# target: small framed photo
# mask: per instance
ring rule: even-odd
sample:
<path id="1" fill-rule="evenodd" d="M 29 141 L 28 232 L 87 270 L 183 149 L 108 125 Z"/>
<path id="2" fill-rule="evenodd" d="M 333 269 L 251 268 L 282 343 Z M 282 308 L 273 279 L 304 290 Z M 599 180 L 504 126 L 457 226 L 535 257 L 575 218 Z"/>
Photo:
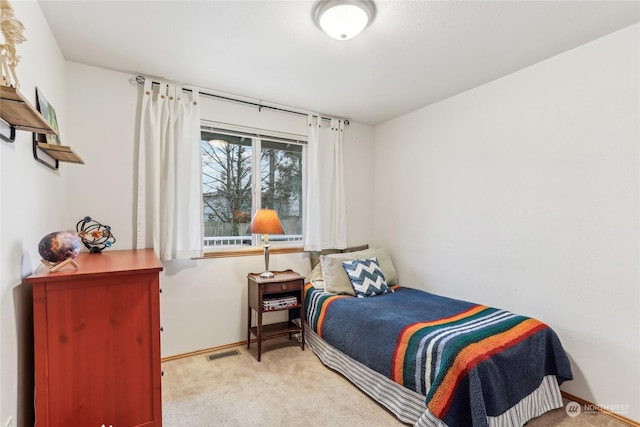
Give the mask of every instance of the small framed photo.
<path id="1" fill-rule="evenodd" d="M 61 141 L 59 135 L 59 131 L 57 118 L 55 109 L 47 100 L 40 89 L 36 87 L 36 91 L 37 103 L 38 109 L 44 118 L 48 121 L 51 126 L 56 132 L 56 134 L 52 134 L 40 135 L 41 141 L 50 144 L 61 145 Z"/>

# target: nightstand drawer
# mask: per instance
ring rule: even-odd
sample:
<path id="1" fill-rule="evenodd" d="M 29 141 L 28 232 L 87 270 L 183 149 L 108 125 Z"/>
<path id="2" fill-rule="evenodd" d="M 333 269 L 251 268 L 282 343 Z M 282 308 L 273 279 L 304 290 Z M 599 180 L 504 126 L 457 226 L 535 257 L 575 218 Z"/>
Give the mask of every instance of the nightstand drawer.
<path id="1" fill-rule="evenodd" d="M 298 280 L 293 281 L 281 282 L 277 283 L 263 284 L 263 294 L 298 290 L 302 289 L 302 282 Z"/>

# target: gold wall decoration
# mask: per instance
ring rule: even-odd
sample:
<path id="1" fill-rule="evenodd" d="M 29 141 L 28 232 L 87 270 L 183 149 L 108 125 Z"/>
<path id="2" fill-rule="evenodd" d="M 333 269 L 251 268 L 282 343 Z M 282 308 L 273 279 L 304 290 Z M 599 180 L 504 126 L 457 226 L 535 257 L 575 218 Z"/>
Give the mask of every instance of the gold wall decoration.
<path id="1" fill-rule="evenodd" d="M 0 58 L 1 80 L 0 84 L 4 86 L 19 88 L 19 82 L 15 70 L 20 58 L 17 54 L 15 45 L 27 41 L 23 34 L 24 30 L 24 26 L 14 15 L 14 10 L 8 0 L 0 0 L 0 31 L 4 37 L 4 44 L 0 44 Z"/>

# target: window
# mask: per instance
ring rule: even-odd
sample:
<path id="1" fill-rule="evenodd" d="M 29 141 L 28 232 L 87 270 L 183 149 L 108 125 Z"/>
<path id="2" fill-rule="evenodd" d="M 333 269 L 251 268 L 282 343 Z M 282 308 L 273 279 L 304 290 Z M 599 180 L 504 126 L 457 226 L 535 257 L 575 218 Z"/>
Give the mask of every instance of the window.
<path id="1" fill-rule="evenodd" d="M 304 141 L 295 140 L 215 128 L 203 127 L 201 132 L 204 239 L 205 250 L 242 245 L 259 245 L 261 236 L 253 236 L 247 232 L 253 212 L 260 208 L 268 208 L 276 210 L 286 235 L 269 235 L 270 243 L 302 241 L 302 182 Z"/>

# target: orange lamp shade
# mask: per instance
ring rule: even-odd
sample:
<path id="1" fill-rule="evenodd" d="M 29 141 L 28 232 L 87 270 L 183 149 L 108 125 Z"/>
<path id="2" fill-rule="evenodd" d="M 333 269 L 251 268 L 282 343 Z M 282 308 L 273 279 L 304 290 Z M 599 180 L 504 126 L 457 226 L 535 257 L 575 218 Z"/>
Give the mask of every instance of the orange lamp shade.
<path id="1" fill-rule="evenodd" d="M 260 209 L 254 214 L 249 227 L 249 232 L 257 234 L 284 234 L 284 231 L 277 214 L 275 210 L 271 209 Z"/>

